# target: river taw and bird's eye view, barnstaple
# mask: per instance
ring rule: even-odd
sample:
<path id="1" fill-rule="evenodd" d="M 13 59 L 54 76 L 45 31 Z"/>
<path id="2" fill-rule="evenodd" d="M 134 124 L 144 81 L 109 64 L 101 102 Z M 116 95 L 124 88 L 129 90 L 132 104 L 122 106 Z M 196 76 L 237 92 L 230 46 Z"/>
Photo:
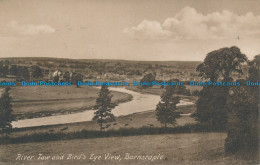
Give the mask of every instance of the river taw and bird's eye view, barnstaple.
<path id="1" fill-rule="evenodd" d="M 260 0 L 99 0 L 0 0 L 0 165 L 150 165 L 260 165 L 259 152 L 260 68 Z"/>

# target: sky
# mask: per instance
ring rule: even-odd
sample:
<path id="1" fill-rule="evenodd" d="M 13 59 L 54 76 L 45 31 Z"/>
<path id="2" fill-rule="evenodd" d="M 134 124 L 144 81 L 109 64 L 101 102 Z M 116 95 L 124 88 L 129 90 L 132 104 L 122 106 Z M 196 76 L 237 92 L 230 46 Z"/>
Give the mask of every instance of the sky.
<path id="1" fill-rule="evenodd" d="M 225 47 L 238 46 L 243 54 L 246 54 L 250 60 L 256 55 L 260 54 L 260 0 L 146 0 L 0 0 L 0 57 L 51 57 L 81 59 L 115 59 L 132 60 L 155 61 L 202 61 L 208 52 Z"/>

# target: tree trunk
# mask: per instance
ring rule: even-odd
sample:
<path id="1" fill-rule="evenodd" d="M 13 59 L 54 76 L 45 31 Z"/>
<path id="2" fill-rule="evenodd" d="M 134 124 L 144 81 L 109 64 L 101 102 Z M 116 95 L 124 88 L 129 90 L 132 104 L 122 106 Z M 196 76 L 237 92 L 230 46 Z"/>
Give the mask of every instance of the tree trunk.
<path id="1" fill-rule="evenodd" d="M 100 129 L 101 132 L 102 130 L 103 120 L 101 115 Z"/>

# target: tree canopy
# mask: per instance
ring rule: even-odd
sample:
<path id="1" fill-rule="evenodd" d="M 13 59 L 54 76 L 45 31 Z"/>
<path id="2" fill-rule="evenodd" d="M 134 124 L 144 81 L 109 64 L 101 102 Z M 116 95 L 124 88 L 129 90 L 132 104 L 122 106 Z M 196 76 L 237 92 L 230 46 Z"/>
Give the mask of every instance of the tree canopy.
<path id="1" fill-rule="evenodd" d="M 32 77 L 35 78 L 39 78 L 43 77 L 42 69 L 38 66 L 37 65 L 33 65 L 31 68 L 32 72 L 31 70 L 32 74 Z"/>
<path id="2" fill-rule="evenodd" d="M 155 77 L 157 76 L 153 75 L 155 74 L 149 73 L 145 75 L 144 76 L 144 77 L 139 81 L 143 83 L 144 82 L 153 83 L 151 82 L 155 81 Z M 151 85 L 145 85 L 141 87 L 146 88 L 153 86 Z"/>
<path id="3" fill-rule="evenodd" d="M 207 55 L 202 64 L 198 65 L 197 70 L 199 72 L 199 76 L 200 76 L 206 79 L 210 79 L 212 81 L 233 81 L 232 76 L 231 78 L 232 73 L 236 73 L 243 74 L 242 69 L 242 67 L 241 69 L 243 63 L 247 62 L 247 56 L 241 53 L 239 48 L 234 46 L 233 47 L 227 48 L 222 48 L 218 50 L 213 51 L 207 54 Z"/>
<path id="4" fill-rule="evenodd" d="M 111 110 L 117 106 L 117 104 L 111 102 L 112 95 L 110 95 L 110 90 L 109 92 L 108 86 L 103 85 L 100 90 L 99 95 L 98 93 L 98 97 L 96 100 L 96 105 L 93 107 L 97 110 L 94 113 L 93 121 L 94 120 L 98 121 L 96 122 L 100 125 L 100 129 L 102 132 L 103 127 L 103 123 L 105 123 L 110 121 L 114 121 L 115 119 L 114 115 L 111 112 Z"/>
<path id="5" fill-rule="evenodd" d="M 247 57 L 241 53 L 239 48 L 234 46 L 229 48 L 222 48 L 208 53 L 203 63 L 197 67 L 197 71 L 199 72 L 199 76 L 212 81 L 233 81 L 232 77 L 234 73 L 243 74 L 242 69 L 242 65 L 247 61 Z M 213 129 L 225 129 L 226 127 L 228 114 L 227 103 L 227 99 L 229 95 L 229 91 L 230 87 L 224 87 L 204 86 L 202 90 L 199 94 L 199 98 L 197 102 L 196 101 L 197 111 L 193 115 L 197 121 L 208 124 Z"/>
<path id="6" fill-rule="evenodd" d="M 71 79 L 72 83 L 73 84 L 77 86 L 78 88 L 78 81 L 83 81 L 83 75 L 81 73 L 77 73 L 73 72 L 72 75 Z"/>
<path id="7" fill-rule="evenodd" d="M 180 97 L 176 96 L 174 96 L 174 94 L 177 88 L 176 86 L 167 86 L 165 91 L 161 96 L 161 101 L 157 104 L 156 109 L 156 117 L 159 122 L 163 124 L 164 124 L 165 127 L 167 127 L 167 124 L 176 124 L 176 119 L 180 117 L 180 114 L 176 112 L 175 111 L 177 107 L 176 106 L 180 101 Z"/>
<path id="8" fill-rule="evenodd" d="M 259 100 L 260 89 L 259 86 L 255 87 L 243 85 L 238 87 L 232 87 L 230 90 L 231 96 L 227 100 L 227 105 L 229 113 L 228 128 L 228 133 L 225 144 L 225 148 L 227 152 L 232 153 L 237 153 L 241 152 L 244 153 L 248 153 L 252 156 L 259 156 L 259 134 L 258 136 L 259 128 L 259 109 L 260 105 Z M 260 81 L 260 76 L 259 78 L 260 70 L 260 56 L 256 56 L 253 60 L 249 62 L 249 77 L 246 79 L 249 81 Z"/>

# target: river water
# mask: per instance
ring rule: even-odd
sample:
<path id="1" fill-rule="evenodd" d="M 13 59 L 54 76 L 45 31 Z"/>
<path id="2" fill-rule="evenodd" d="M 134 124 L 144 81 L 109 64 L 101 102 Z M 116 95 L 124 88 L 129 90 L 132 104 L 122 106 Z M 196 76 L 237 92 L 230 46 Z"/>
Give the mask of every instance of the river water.
<path id="1" fill-rule="evenodd" d="M 109 90 L 112 91 L 116 91 L 130 94 L 134 97 L 131 101 L 124 103 L 119 104 L 117 107 L 112 110 L 112 113 L 116 116 L 128 115 L 129 114 L 151 110 L 155 109 L 157 104 L 160 100 L 160 96 L 156 95 L 147 94 L 143 94 L 136 92 L 123 88 L 110 87 Z M 78 113 L 72 114 L 61 115 L 38 118 L 27 119 L 15 121 L 12 122 L 13 127 L 21 128 L 25 127 L 29 127 L 47 125 L 63 124 L 68 123 L 72 123 L 79 122 L 88 121 L 92 120 L 94 114 L 94 110 L 86 110 L 86 111 Z M 184 105 L 189 105 L 193 104 L 192 102 L 181 100 L 179 104 L 177 104 L 177 106 Z"/>

